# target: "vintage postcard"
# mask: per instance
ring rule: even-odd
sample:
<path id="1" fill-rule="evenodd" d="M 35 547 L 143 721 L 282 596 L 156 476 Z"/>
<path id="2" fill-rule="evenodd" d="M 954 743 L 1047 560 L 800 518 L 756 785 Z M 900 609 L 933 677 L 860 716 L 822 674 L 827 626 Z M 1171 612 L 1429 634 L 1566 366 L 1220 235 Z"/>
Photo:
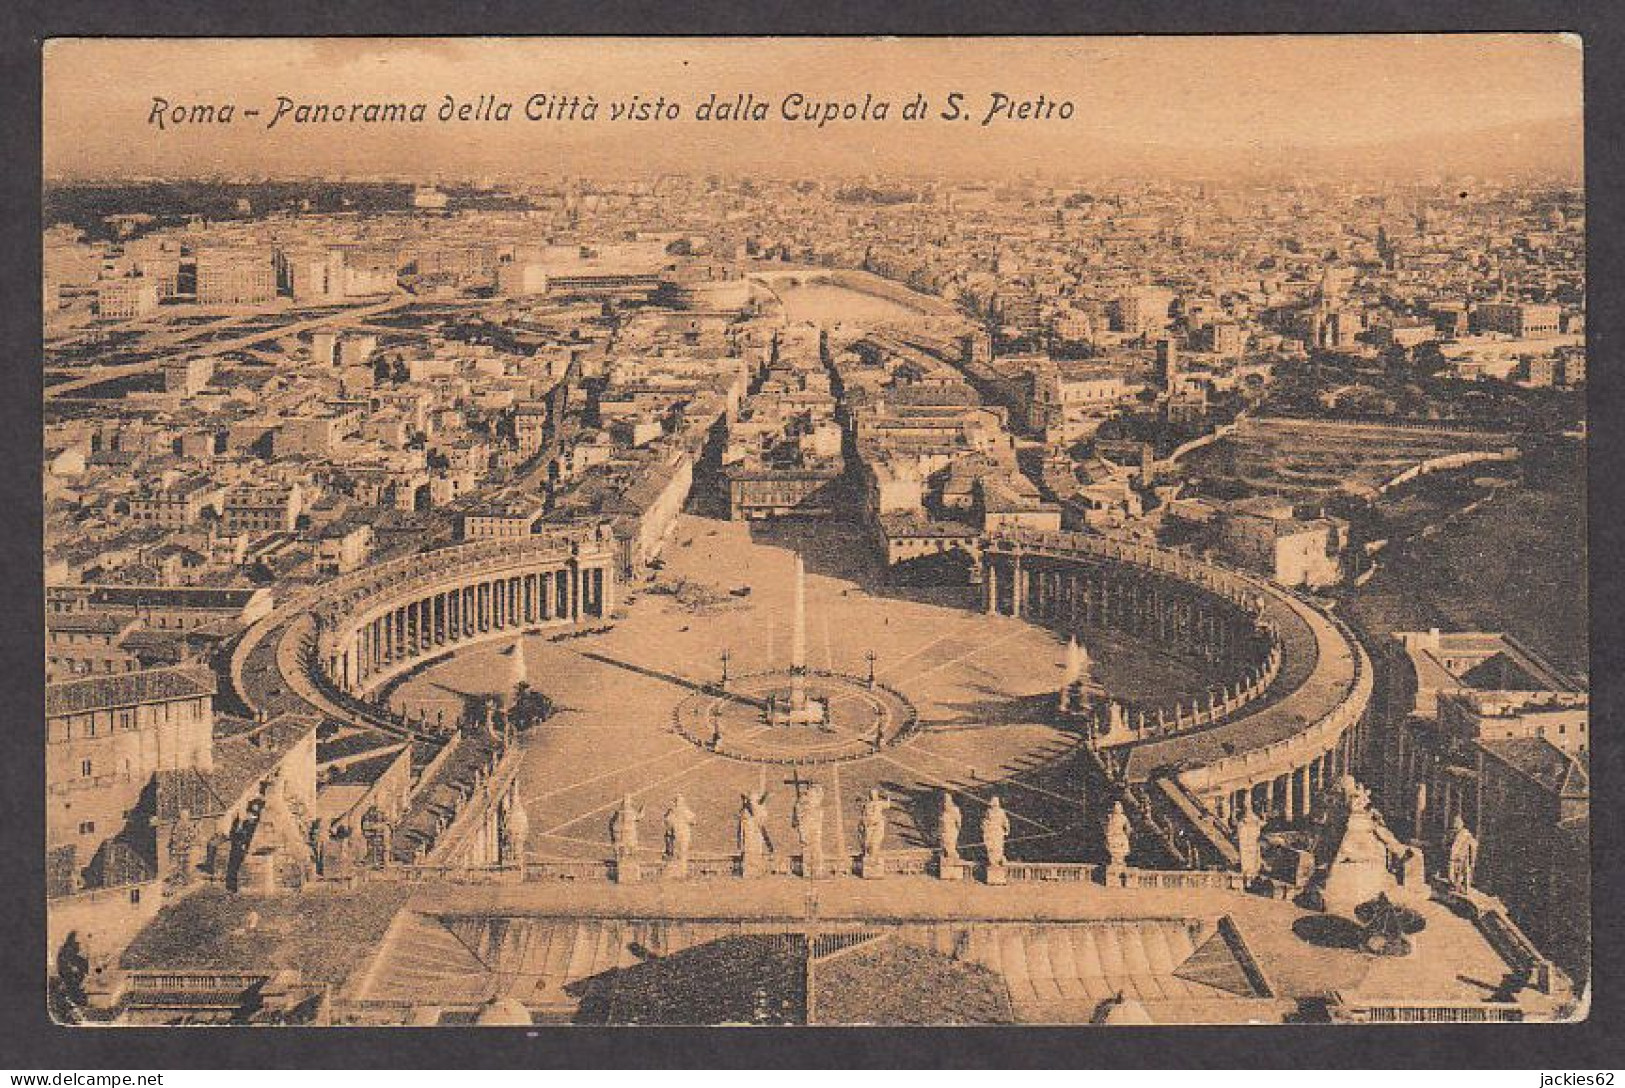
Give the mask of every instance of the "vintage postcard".
<path id="1" fill-rule="evenodd" d="M 1585 447 L 1586 303 L 1580 40 L 1560 34 L 892 39 L 56 39 L 45 44 L 43 289 L 47 998 L 56 1020 L 77 1025 L 1137 1025 L 1564 1022 L 1587 1015 L 1591 960 Z"/>

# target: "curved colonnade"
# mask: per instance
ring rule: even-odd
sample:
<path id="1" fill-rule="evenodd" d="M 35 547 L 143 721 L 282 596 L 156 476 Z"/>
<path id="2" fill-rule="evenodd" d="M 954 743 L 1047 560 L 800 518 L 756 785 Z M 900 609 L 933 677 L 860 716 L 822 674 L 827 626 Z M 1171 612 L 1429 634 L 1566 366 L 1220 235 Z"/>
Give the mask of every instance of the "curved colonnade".
<path id="1" fill-rule="evenodd" d="M 521 540 L 445 549 L 420 555 L 336 596 L 329 594 L 317 610 L 316 665 L 330 684 L 345 694 L 360 697 L 445 651 L 514 634 L 531 628 L 607 618 L 615 605 L 614 545 L 608 536 L 590 532 L 539 535 Z"/>
<path id="2" fill-rule="evenodd" d="M 1300 633 L 1296 615 L 1275 605 L 1250 584 L 1189 566 L 1194 560 L 1156 548 L 1137 563 L 1090 549 L 1099 538 L 1080 536 L 1081 544 L 1061 541 L 1070 533 L 1038 536 L 994 535 L 984 547 L 982 585 L 984 610 L 1028 619 L 1073 636 L 1089 626 L 1116 629 L 1136 638 L 1178 648 L 1218 678 L 1201 698 L 1132 704 L 1113 699 L 1103 700 L 1107 713 L 1094 713 L 1093 739 L 1097 747 L 1110 747 L 1208 727 L 1234 715 L 1269 694 L 1282 673 L 1289 638 Z M 1291 639 L 1301 655 L 1305 639 Z M 1094 561 L 1086 560 L 1078 549 L 1086 549 Z"/>
<path id="3" fill-rule="evenodd" d="M 233 652 L 230 666 L 233 685 L 251 712 L 258 714 L 288 709 L 297 700 L 329 714 L 362 718 L 366 723 L 399 732 L 417 732 L 366 700 L 384 684 L 446 651 L 513 635 L 537 627 L 567 625 L 609 616 L 615 601 L 615 554 L 613 537 L 605 527 L 535 535 L 524 539 L 458 545 L 378 564 L 328 582 L 281 605 L 247 632 Z M 287 688 L 269 686 L 267 676 L 274 673 Z"/>
<path id="4" fill-rule="evenodd" d="M 448 651 L 549 626 L 566 626 L 609 616 L 615 601 L 616 549 L 607 525 L 501 541 L 457 545 L 368 567 L 294 597 L 250 629 L 233 651 L 229 669 L 235 690 L 254 715 L 313 712 L 407 737 L 414 742 L 418 781 L 404 810 L 384 814 L 373 854 L 401 862 L 480 866 L 506 863 L 520 847 L 524 817 L 517 797 L 518 751 L 509 733 L 491 728 L 468 730 L 409 722 L 382 705 L 376 694 L 391 680 Z"/>
<path id="5" fill-rule="evenodd" d="M 1002 531 L 988 536 L 981 556 L 986 610 L 1026 618 L 1072 634 L 1089 624 L 1117 627 L 1141 637 L 1180 642 L 1218 667 L 1240 671 L 1207 700 L 1160 717 L 1134 712 L 1118 714 L 1117 728 L 1098 731 L 1091 743 L 1132 784 L 1172 778 L 1221 825 L 1233 824 L 1247 807 L 1264 818 L 1300 819 L 1350 771 L 1360 746 L 1360 727 L 1372 693 L 1372 667 L 1363 649 L 1342 622 L 1305 599 L 1255 576 L 1152 545 L 1066 532 Z"/>

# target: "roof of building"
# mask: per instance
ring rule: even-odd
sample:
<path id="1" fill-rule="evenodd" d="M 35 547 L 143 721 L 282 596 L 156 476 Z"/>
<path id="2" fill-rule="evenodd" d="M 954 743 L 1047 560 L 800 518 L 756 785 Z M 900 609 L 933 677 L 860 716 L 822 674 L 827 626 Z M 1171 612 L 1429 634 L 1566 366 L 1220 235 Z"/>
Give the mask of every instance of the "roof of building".
<path id="1" fill-rule="evenodd" d="M 1539 736 L 1479 741 L 1479 747 L 1525 776 L 1545 791 L 1559 797 L 1589 797 L 1589 772 L 1586 762 Z"/>
<path id="2" fill-rule="evenodd" d="M 398 737 L 370 730 L 345 733 L 327 740 L 318 741 L 317 761 L 323 764 L 356 757 L 366 753 L 386 750 L 393 751 L 399 748 L 404 742 Z"/>
<path id="3" fill-rule="evenodd" d="M 209 776 L 210 785 L 214 792 L 229 803 L 240 797 L 253 783 L 269 774 L 283 759 L 291 748 L 318 727 L 319 719 L 313 715 L 284 714 L 252 730 L 227 738 L 216 738 L 214 746 L 214 767 Z"/>
<path id="4" fill-rule="evenodd" d="M 193 665 L 92 677 L 46 685 L 45 708 L 47 718 L 100 710 L 215 695 L 217 687 L 213 673 L 206 668 Z"/>
<path id="5" fill-rule="evenodd" d="M 975 527 L 961 522 L 933 519 L 922 513 L 893 512 L 879 515 L 876 520 L 887 539 L 914 538 L 970 539 L 979 535 L 979 530 Z"/>
<path id="6" fill-rule="evenodd" d="M 263 587 L 241 586 L 220 587 L 98 584 L 78 587 L 54 587 L 51 592 L 58 596 L 84 596 L 92 607 L 113 608 L 180 607 L 226 611 L 237 611 L 246 607 L 256 595 L 269 592 Z"/>
<path id="7" fill-rule="evenodd" d="M 215 789 L 208 776 L 193 767 L 176 770 L 160 770 L 157 775 L 156 819 L 160 822 L 178 820 L 183 812 L 190 818 L 212 817 L 224 812 L 228 806 Z"/>
<path id="8" fill-rule="evenodd" d="M 47 632 L 53 634 L 94 634 L 115 635 L 137 621 L 135 614 L 119 614 L 99 611 L 91 612 L 77 612 L 54 613 L 47 616 L 46 624 Z"/>

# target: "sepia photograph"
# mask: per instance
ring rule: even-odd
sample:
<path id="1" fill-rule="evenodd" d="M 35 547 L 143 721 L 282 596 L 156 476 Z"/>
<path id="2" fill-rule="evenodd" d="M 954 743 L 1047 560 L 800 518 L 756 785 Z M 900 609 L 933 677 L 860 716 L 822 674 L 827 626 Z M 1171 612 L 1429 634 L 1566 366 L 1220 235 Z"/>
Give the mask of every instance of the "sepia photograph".
<path id="1" fill-rule="evenodd" d="M 1587 293 L 1581 38 L 1570 33 L 1113 37 L 56 38 L 43 43 L 43 721 L 44 825 L 45 934 L 36 999 L 62 1027 L 1193 1026 L 1339 1025 L 1577 1023 L 1590 1013 L 1592 977 L 1587 501 Z"/>

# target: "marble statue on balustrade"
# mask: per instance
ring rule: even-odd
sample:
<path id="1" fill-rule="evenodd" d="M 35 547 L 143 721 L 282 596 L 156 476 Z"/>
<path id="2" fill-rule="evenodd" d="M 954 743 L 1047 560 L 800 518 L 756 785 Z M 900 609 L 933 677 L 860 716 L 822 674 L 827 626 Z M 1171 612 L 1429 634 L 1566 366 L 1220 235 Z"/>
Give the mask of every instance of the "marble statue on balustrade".
<path id="1" fill-rule="evenodd" d="M 822 787 L 816 784 L 810 784 L 798 794 L 792 813 L 792 824 L 801 842 L 803 875 L 810 878 L 821 876 L 824 870 L 823 839 L 824 811 L 824 792 Z"/>
<path id="2" fill-rule="evenodd" d="M 638 823 L 642 816 L 642 809 L 635 803 L 630 793 L 624 795 L 611 817 L 610 826 L 611 840 L 618 855 L 634 853 L 638 848 Z"/>
<path id="3" fill-rule="evenodd" d="M 640 880 L 641 871 L 636 857 L 639 845 L 638 834 L 638 824 L 644 812 L 635 804 L 632 794 L 624 794 L 610 821 L 610 832 L 615 858 L 615 878 L 618 883 L 631 883 Z"/>
<path id="4" fill-rule="evenodd" d="M 861 828 L 862 864 L 863 876 L 870 877 L 882 875 L 882 861 L 880 855 L 886 832 L 888 812 L 891 806 L 891 800 L 884 796 L 878 788 L 871 788 L 868 798 L 864 803 Z"/>
<path id="5" fill-rule="evenodd" d="M 1453 821 L 1448 851 L 1448 881 L 1451 888 L 1459 892 L 1465 892 L 1473 887 L 1474 878 L 1479 848 L 1478 840 L 1466 827 L 1462 817 L 1458 814 Z"/>
<path id="6" fill-rule="evenodd" d="M 981 829 L 982 841 L 986 858 L 986 879 L 989 884 L 1005 884 L 1006 843 L 1010 829 L 1010 820 L 1000 798 L 996 795 L 991 798 L 982 818 Z"/>
<path id="7" fill-rule="evenodd" d="M 1131 849 L 1130 822 L 1121 801 L 1116 801 L 1106 817 L 1104 827 L 1104 837 L 1109 867 L 1120 868 L 1126 866 Z"/>
<path id="8" fill-rule="evenodd" d="M 745 795 L 738 819 L 738 845 L 742 858 L 743 876 L 761 876 L 766 871 L 766 859 L 770 848 L 765 829 L 767 798 L 764 791 Z"/>
<path id="9" fill-rule="evenodd" d="M 667 875 L 677 878 L 687 877 L 692 838 L 692 829 L 696 814 L 687 806 L 684 796 L 679 793 L 665 815 L 665 851 Z"/>

